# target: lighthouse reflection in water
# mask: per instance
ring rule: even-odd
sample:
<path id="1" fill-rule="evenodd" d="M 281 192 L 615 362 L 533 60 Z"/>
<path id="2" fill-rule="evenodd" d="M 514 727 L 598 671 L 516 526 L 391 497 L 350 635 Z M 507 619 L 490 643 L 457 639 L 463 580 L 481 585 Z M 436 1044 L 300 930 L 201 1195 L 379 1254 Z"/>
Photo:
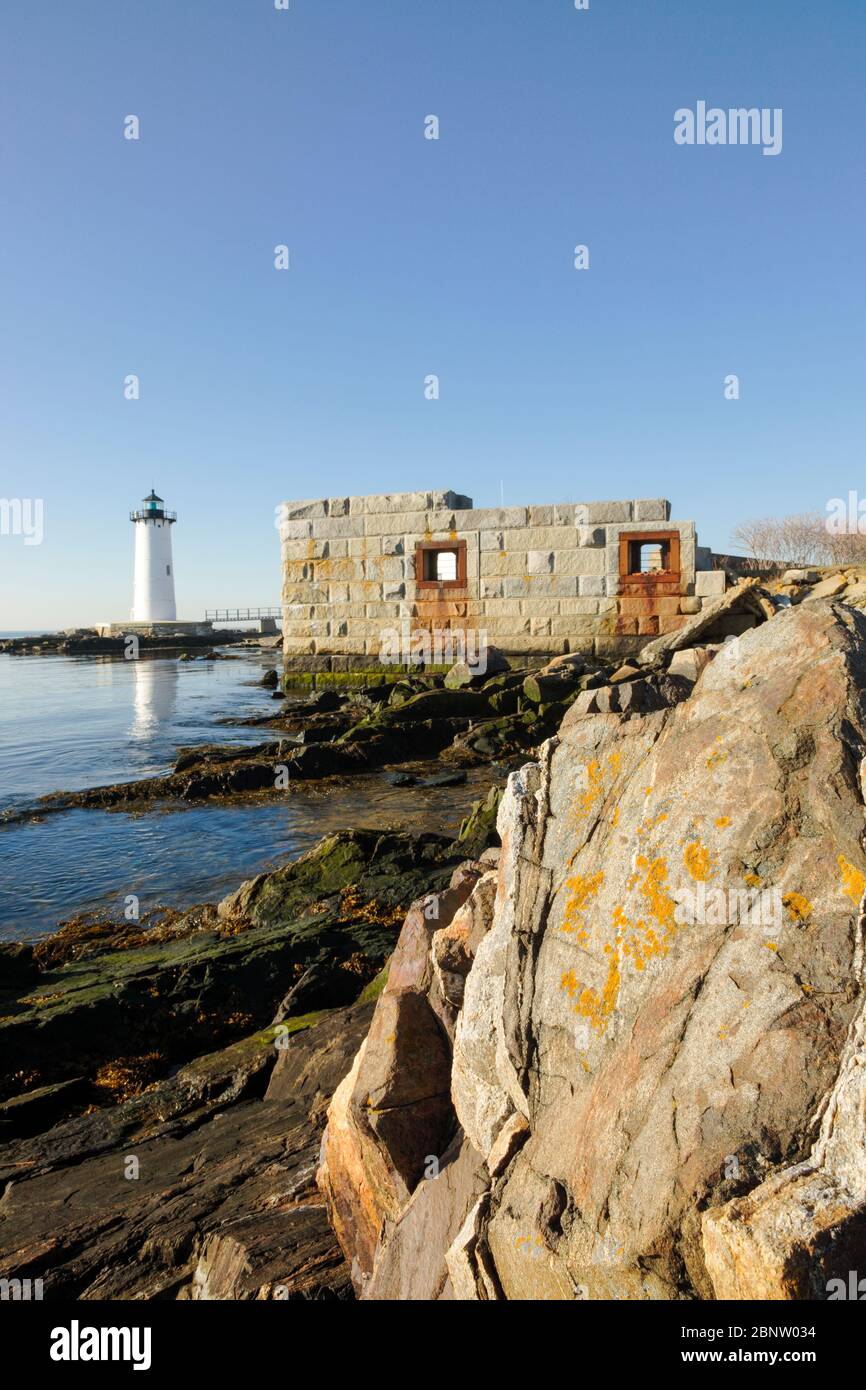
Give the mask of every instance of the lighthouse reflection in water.
<path id="1" fill-rule="evenodd" d="M 160 726 L 171 719 L 175 710 L 179 672 L 176 660 L 162 657 L 148 659 L 145 655 L 129 663 L 133 671 L 134 686 L 133 717 L 129 736 L 134 739 L 145 739 L 152 738 Z"/>

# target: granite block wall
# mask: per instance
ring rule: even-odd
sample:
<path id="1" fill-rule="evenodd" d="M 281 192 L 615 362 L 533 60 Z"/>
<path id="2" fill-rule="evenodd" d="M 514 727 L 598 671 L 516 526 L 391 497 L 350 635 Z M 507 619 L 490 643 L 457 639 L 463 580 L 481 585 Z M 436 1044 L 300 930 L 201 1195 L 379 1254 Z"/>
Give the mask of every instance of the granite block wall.
<path id="1" fill-rule="evenodd" d="M 475 509 L 470 498 L 450 490 L 289 501 L 280 506 L 284 656 L 288 668 L 311 670 L 371 668 L 396 656 L 408 660 L 407 643 L 429 660 L 450 659 L 448 633 L 453 647 L 483 640 L 515 655 L 547 655 L 569 650 L 589 650 L 598 655 L 627 654 L 658 634 L 679 625 L 695 608 L 696 536 L 693 522 L 670 521 L 670 504 L 661 498 Z M 655 585 L 646 578 L 623 584 L 622 535 L 677 537 L 680 563 L 675 580 Z M 454 551 L 461 569 L 448 584 L 425 577 L 426 567 L 437 563 L 423 554 L 436 548 Z"/>

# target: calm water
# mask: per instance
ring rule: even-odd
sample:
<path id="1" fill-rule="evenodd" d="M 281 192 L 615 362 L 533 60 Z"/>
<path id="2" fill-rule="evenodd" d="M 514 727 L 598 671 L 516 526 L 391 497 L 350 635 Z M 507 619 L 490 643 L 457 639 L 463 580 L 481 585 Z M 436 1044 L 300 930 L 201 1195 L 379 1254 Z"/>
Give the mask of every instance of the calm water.
<path id="1" fill-rule="evenodd" d="M 0 826 L 0 937 L 17 939 L 43 935 L 68 915 L 106 905 L 120 915 L 126 894 L 138 895 L 142 912 L 159 904 L 182 905 L 221 897 L 246 877 L 293 857 L 330 831 L 353 825 L 419 824 L 419 791 L 393 788 L 378 777 L 362 778 L 335 795 L 311 784 L 280 800 L 139 814 L 78 810 L 49 816 L 43 821 Z M 271 732 L 216 723 L 218 717 L 273 714 L 278 705 L 253 684 L 274 661 L 273 653 L 255 653 L 231 660 L 182 662 L 164 657 L 127 661 L 96 657 L 0 657 L 0 809 L 31 804 L 41 794 L 160 774 L 169 769 L 178 746 L 220 741 L 255 742 L 271 736 Z M 491 783 L 493 775 L 482 770 L 465 786 L 423 792 L 423 828 L 455 829 L 468 803 Z"/>

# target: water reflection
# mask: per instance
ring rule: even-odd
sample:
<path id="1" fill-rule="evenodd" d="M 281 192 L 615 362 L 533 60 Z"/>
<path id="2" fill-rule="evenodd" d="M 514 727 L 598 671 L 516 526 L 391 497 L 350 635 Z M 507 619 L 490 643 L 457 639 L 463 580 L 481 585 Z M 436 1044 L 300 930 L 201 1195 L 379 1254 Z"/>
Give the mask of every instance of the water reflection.
<path id="1" fill-rule="evenodd" d="M 234 805 L 208 805 L 137 816 L 87 809 L 7 827 L 0 832 L 0 940 L 34 939 L 56 928 L 59 922 L 79 912 L 108 908 L 119 920 L 125 895 L 135 891 L 146 909 L 160 904 L 181 907 L 198 902 L 219 900 L 245 880 L 274 868 L 309 849 L 324 836 L 350 826 L 415 828 L 455 834 L 472 801 L 486 796 L 492 781 L 489 767 L 469 768 L 466 785 L 426 789 L 393 787 L 377 775 L 359 775 L 337 795 L 312 783 L 301 784 L 290 798 Z"/>
<path id="2" fill-rule="evenodd" d="M 177 694 L 178 668 L 175 660 L 141 658 L 131 663 L 134 675 L 133 721 L 129 732 L 132 739 L 141 740 L 152 738 L 160 726 L 170 720 L 174 714 Z"/>

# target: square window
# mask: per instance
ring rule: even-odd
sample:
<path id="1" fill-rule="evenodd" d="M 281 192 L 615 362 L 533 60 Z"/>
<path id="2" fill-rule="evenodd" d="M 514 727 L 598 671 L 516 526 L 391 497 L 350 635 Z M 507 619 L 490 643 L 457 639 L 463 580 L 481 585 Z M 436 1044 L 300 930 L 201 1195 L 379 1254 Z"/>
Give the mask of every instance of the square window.
<path id="1" fill-rule="evenodd" d="M 662 582 L 667 583 L 679 580 L 680 562 L 680 537 L 678 532 L 670 531 L 648 532 L 620 532 L 619 570 L 620 578 L 632 582 Z"/>
<path id="2" fill-rule="evenodd" d="M 416 580 L 419 589 L 432 589 L 466 587 L 466 548 L 464 540 L 455 542 L 419 542 L 416 546 L 416 564 L 415 568 Z"/>

